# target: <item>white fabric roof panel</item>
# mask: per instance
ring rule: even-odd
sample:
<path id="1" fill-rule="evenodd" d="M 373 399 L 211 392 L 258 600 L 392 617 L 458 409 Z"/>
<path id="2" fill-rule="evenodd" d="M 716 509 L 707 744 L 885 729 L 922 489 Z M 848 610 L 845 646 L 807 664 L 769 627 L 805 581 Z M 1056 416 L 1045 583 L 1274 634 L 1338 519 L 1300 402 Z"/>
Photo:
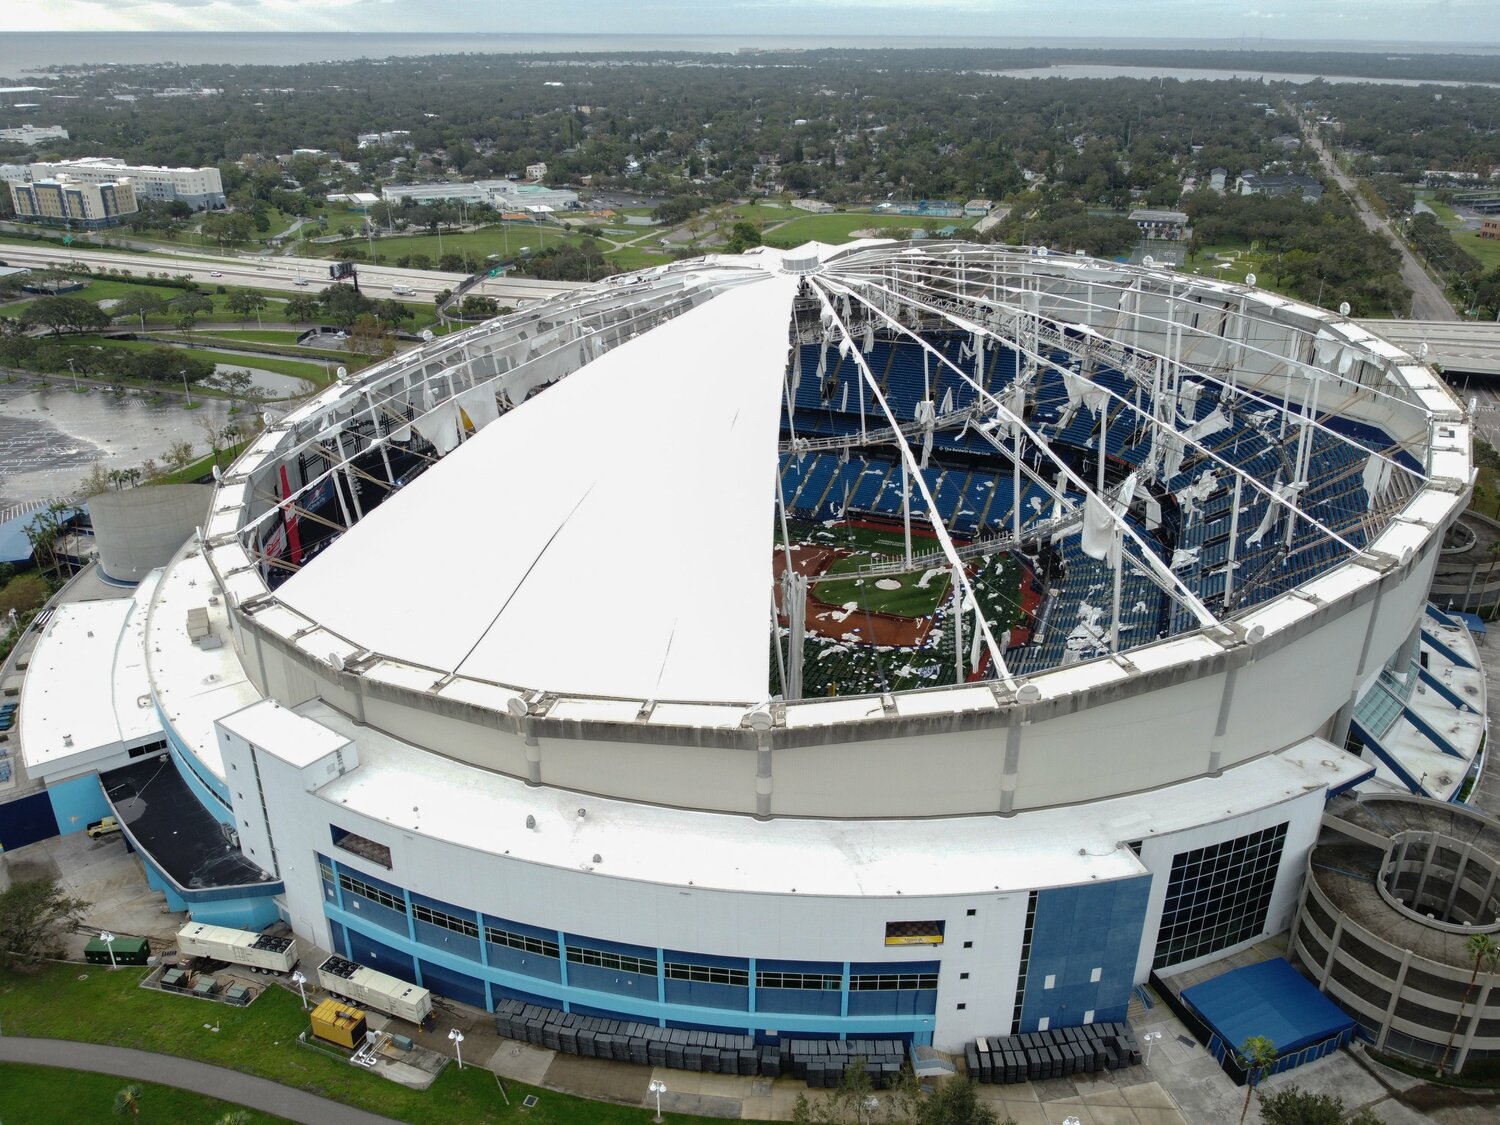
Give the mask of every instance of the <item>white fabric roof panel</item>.
<path id="1" fill-rule="evenodd" d="M 375 510 L 277 591 L 288 604 L 371 651 L 475 678 L 563 692 L 644 699 L 760 701 L 766 696 L 778 434 L 795 278 L 770 275 L 739 286 L 616 348 L 489 425 Z"/>

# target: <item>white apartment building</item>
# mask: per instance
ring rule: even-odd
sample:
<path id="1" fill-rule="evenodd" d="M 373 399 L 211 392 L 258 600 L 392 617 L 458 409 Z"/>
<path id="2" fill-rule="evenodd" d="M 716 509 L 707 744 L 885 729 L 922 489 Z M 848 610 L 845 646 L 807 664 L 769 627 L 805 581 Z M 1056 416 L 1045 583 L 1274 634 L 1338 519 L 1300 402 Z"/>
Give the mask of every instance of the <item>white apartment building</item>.
<path id="1" fill-rule="evenodd" d="M 58 126 L 34 126 L 27 123 L 17 127 L 0 129 L 0 142 L 27 144 L 50 139 L 69 139 L 68 129 Z"/>
<path id="2" fill-rule="evenodd" d="M 185 201 L 196 210 L 223 208 L 226 202 L 221 176 L 217 168 L 173 168 L 145 165 L 129 165 L 113 157 L 96 157 L 50 162 L 41 162 L 30 164 L 29 177 L 33 182 L 65 174 L 75 182 L 100 184 L 128 177 L 134 185 L 138 199 L 155 202 Z"/>

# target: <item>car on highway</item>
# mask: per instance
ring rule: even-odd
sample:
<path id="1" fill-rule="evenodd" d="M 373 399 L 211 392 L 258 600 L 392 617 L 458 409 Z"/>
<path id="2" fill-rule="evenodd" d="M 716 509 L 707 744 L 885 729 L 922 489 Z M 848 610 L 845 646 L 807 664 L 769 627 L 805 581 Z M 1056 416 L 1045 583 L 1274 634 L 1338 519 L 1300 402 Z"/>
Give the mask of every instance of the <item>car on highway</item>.
<path id="1" fill-rule="evenodd" d="M 219 271 L 212 271 L 210 276 L 214 278 L 220 278 L 224 275 Z"/>
<path id="2" fill-rule="evenodd" d="M 294 282 L 295 286 L 304 287 L 310 283 L 307 278 L 299 277 Z"/>

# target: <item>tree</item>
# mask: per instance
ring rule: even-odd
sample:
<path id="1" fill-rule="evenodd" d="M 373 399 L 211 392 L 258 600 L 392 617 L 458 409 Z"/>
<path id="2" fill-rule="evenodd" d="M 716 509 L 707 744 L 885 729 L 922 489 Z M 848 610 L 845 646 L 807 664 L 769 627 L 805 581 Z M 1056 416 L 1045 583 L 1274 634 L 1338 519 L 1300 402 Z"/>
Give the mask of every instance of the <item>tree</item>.
<path id="1" fill-rule="evenodd" d="M 751 223 L 743 220 L 735 223 L 726 247 L 727 253 L 740 253 L 749 248 L 761 245 L 762 239 L 761 232 Z"/>
<path id="2" fill-rule="evenodd" d="M 125 295 L 112 309 L 113 315 L 119 317 L 137 316 L 143 329 L 146 316 L 160 310 L 164 303 L 157 294 L 148 290 L 133 290 Z"/>
<path id="3" fill-rule="evenodd" d="M 245 290 L 239 290 L 230 294 L 226 300 L 226 307 L 232 312 L 237 313 L 247 318 L 252 315 L 257 315 L 267 307 L 268 301 L 262 294 Z"/>
<path id="4" fill-rule="evenodd" d="M 17 881 L 0 894 L 0 963 L 9 967 L 31 963 L 44 957 L 57 957 L 61 955 L 60 941 L 62 933 L 77 928 L 88 902 L 65 895 L 56 881 L 43 879 Z"/>
<path id="5" fill-rule="evenodd" d="M 1251 1036 L 1244 1041 L 1237 1053 L 1239 1062 L 1247 1071 L 1247 1093 L 1240 1120 L 1242 1124 L 1248 1112 L 1251 1100 L 1258 1082 L 1264 1076 L 1265 1072 L 1277 1059 L 1277 1051 L 1273 1042 L 1264 1036 Z"/>
<path id="6" fill-rule="evenodd" d="M 301 295 L 297 295 L 287 300 L 283 308 L 283 313 L 288 320 L 294 323 L 304 323 L 316 320 L 320 313 L 320 304 L 315 298 Z"/>
<path id="7" fill-rule="evenodd" d="M 1368 1108 L 1350 1115 L 1343 1100 L 1334 1095 L 1304 1091 L 1294 1085 L 1261 1097 L 1258 1108 L 1261 1125 L 1379 1125 L 1379 1120 Z"/>
<path id="8" fill-rule="evenodd" d="M 110 324 L 110 316 L 92 302 L 78 298 L 62 296 L 45 296 L 32 301 L 23 311 L 20 319 L 24 327 L 43 327 L 51 330 L 54 336 L 61 336 L 64 331 L 80 334 L 105 328 Z"/>
<path id="9" fill-rule="evenodd" d="M 175 470 L 180 470 L 184 468 L 194 460 L 194 448 L 191 442 L 180 440 L 171 444 L 164 455 L 168 466 Z"/>
<path id="10" fill-rule="evenodd" d="M 46 581 L 34 572 L 13 577 L 0 591 L 0 618 L 6 618 L 12 610 L 18 614 L 25 613 L 43 606 L 51 595 L 51 590 Z"/>
<path id="11" fill-rule="evenodd" d="M 1465 941 L 1465 948 L 1473 962 L 1472 972 L 1438 1067 L 1438 1074 L 1446 1073 L 1453 1046 L 1463 1019 L 1465 1009 L 1468 1005 L 1473 993 L 1481 967 L 1488 973 L 1493 972 L 1500 961 L 1500 945 L 1487 934 L 1471 934 Z"/>
<path id="12" fill-rule="evenodd" d="M 139 1121 L 139 1104 L 144 1089 L 138 1084 L 132 1084 L 123 1088 L 116 1093 L 113 1104 L 113 1113 L 117 1116 L 130 1115 L 133 1121 Z"/>

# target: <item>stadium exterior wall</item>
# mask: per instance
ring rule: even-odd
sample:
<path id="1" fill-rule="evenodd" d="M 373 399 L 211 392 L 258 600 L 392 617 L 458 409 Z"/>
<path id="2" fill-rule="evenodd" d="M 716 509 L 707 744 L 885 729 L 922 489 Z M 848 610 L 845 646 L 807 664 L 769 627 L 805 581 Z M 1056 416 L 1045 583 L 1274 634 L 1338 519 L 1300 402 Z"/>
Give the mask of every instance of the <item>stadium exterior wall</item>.
<path id="1" fill-rule="evenodd" d="M 399 953 L 398 975 L 417 976 L 423 960 L 479 982 L 486 1005 L 515 994 L 564 1006 L 758 1033 L 897 1034 L 952 1050 L 978 1034 L 1007 1034 L 1018 990 L 1025 984 L 1024 1030 L 1123 1018 L 1130 988 L 1146 978 L 1173 856 L 1284 822 L 1290 826 L 1265 924 L 1246 940 L 1213 953 L 1214 959 L 1285 928 L 1294 906 L 1304 857 L 1320 825 L 1325 793 L 1316 788 L 1261 809 L 1157 837 L 1143 822 L 1145 875 L 1037 889 L 1038 915 L 1025 980 L 1019 977 L 1028 903 L 1027 889 L 959 894 L 854 897 L 746 892 L 654 882 L 525 861 L 411 832 L 309 791 L 300 771 L 235 731 L 233 715 L 219 723 L 221 745 L 234 777 L 256 771 L 265 801 L 236 802 L 243 840 L 272 842 L 293 928 L 336 952 Z M 411 906 L 424 898 L 464 917 L 502 919 L 552 935 L 559 944 L 626 949 L 662 963 L 675 951 L 749 966 L 791 961 L 844 974 L 840 1000 L 821 1011 L 773 1011 L 669 1002 L 661 974 L 652 982 L 626 974 L 580 982 L 576 964 L 538 977 L 501 963 L 482 940 L 465 953 L 450 933 L 422 927 Z M 887 973 L 934 969 L 939 980 L 928 1011 L 851 1013 L 850 965 L 878 966 Z M 886 946 L 885 923 L 914 918 L 943 920 L 946 929 L 941 946 Z M 406 910 L 389 909 L 327 884 L 319 872 L 320 855 L 341 873 L 393 891 Z M 358 834 L 391 848 L 389 869 L 332 846 L 333 830 Z M 921 831 L 916 825 L 891 825 L 894 832 Z"/>
<path id="2" fill-rule="evenodd" d="M 1255 645 L 1244 645 L 1216 658 L 1180 663 L 1000 711 L 986 688 L 990 711 L 947 711 L 922 719 L 881 720 L 773 731 L 771 778 L 771 815 L 852 817 L 952 815 L 1017 811 L 1135 792 L 1223 769 L 1277 750 L 1327 726 L 1357 687 L 1411 634 L 1422 614 L 1440 537 L 1433 536 L 1405 565 L 1397 564 L 1383 577 L 1363 567 L 1349 567 L 1363 584 Z M 292 707 L 318 696 L 368 724 L 458 760 L 555 787 L 674 806 L 738 813 L 756 813 L 758 746 L 752 731 L 706 727 L 659 745 L 672 731 L 581 721 L 531 720 L 537 747 L 528 747 L 508 717 L 434 697 L 432 693 L 348 674 L 260 628 L 254 618 L 237 617 L 236 640 L 251 678 L 262 692 Z M 1101 751 L 1131 765 L 1125 772 L 1095 769 Z M 912 739 L 922 739 L 923 769 L 912 769 Z M 1128 658 L 1138 669 L 1149 660 L 1150 648 L 1133 650 Z M 863 713 L 879 709 L 871 700 L 847 700 Z M 1015 730 L 1013 769 L 1007 742 Z"/>

